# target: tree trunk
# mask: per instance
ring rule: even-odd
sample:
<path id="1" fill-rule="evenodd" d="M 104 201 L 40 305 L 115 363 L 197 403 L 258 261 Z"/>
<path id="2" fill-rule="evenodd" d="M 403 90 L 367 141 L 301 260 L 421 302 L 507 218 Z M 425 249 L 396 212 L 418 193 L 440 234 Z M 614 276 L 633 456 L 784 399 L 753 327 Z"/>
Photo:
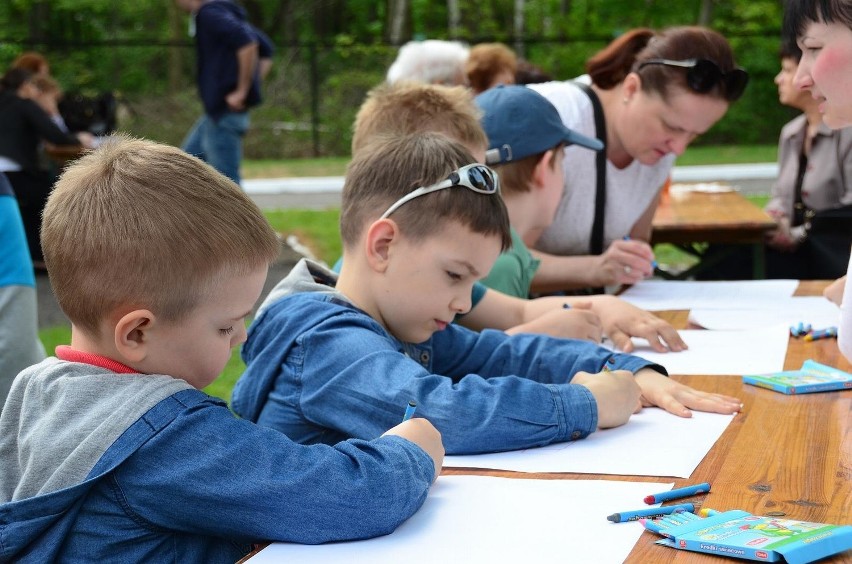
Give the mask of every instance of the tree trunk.
<path id="1" fill-rule="evenodd" d="M 519 58 L 523 58 L 525 53 L 524 40 L 525 34 L 524 30 L 525 26 L 524 15 L 525 0 L 514 0 L 514 48 L 516 53 Z"/>
<path id="2" fill-rule="evenodd" d="M 409 34 L 411 17 L 408 0 L 387 0 L 387 27 L 386 38 L 391 45 L 401 45 Z"/>
<path id="3" fill-rule="evenodd" d="M 461 23 L 461 14 L 458 0 L 447 0 L 448 14 L 449 18 L 448 25 L 450 38 L 454 39 L 458 37 Z"/>
<path id="4" fill-rule="evenodd" d="M 701 0 L 700 10 L 698 18 L 697 25 L 708 27 L 710 26 L 712 18 L 714 0 Z"/>
<path id="5" fill-rule="evenodd" d="M 187 28 L 183 16 L 183 12 L 177 8 L 174 2 L 167 2 L 168 12 L 169 27 L 172 45 L 168 50 L 168 88 L 170 92 L 176 92 L 182 85 L 183 54 L 184 49 L 177 44 L 185 41 Z"/>

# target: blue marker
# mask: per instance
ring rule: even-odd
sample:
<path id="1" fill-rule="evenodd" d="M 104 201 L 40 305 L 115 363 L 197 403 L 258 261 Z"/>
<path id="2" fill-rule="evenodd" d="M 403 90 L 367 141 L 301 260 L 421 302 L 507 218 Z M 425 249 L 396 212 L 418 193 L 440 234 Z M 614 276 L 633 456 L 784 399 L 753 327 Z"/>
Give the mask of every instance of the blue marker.
<path id="1" fill-rule="evenodd" d="M 403 422 L 409 420 L 413 416 L 417 406 L 416 401 L 412 400 L 408 402 L 403 419 Z"/>
<path id="2" fill-rule="evenodd" d="M 804 340 L 809 341 L 830 338 L 837 338 L 837 327 L 829 327 L 824 329 L 815 330 L 805 335 Z"/>
<path id="3" fill-rule="evenodd" d="M 641 518 L 652 518 L 670 514 L 676 511 L 694 511 L 694 505 L 690 503 L 682 504 L 656 508 L 651 508 L 615 513 L 611 515 L 607 516 L 607 520 L 616 523 L 639 520 Z"/>
<path id="4" fill-rule="evenodd" d="M 652 504 L 664 502 L 670 500 L 709 492 L 711 487 L 709 483 L 702 483 L 700 484 L 674 489 L 670 491 L 649 495 L 644 498 L 645 503 L 650 505 Z"/>
<path id="5" fill-rule="evenodd" d="M 658 267 L 658 263 L 656 260 L 652 260 L 651 263 L 652 269 L 656 269 Z M 630 241 L 631 239 L 630 235 L 626 235 L 622 237 L 622 240 L 626 241 Z"/>

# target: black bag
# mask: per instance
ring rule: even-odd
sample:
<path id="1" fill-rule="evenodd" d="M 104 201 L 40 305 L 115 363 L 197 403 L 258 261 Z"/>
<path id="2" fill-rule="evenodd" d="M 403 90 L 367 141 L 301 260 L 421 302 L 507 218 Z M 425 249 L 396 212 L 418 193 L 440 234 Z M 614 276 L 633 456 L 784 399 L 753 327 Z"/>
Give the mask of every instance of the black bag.
<path id="1" fill-rule="evenodd" d="M 115 131 L 117 123 L 116 117 L 117 103 L 114 93 L 106 92 L 96 96 L 86 96 L 80 93 L 67 93 L 58 104 L 60 113 L 70 131 L 75 132 L 86 131 L 99 136 L 111 134 Z"/>

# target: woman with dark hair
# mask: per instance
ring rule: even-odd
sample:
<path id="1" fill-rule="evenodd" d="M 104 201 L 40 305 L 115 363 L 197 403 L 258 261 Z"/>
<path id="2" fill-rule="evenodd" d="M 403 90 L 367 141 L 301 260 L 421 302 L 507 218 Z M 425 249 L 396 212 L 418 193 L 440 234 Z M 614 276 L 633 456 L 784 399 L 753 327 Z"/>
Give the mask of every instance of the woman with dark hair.
<path id="1" fill-rule="evenodd" d="M 588 74 L 575 80 L 529 85 L 556 106 L 565 125 L 581 134 L 600 137 L 607 147 L 600 155 L 569 145 L 564 158 L 565 185 L 555 222 L 533 243 L 543 261 L 532 287 L 536 292 L 636 283 L 653 273 L 654 255 L 648 243 L 659 195 L 676 159 L 697 136 L 704 133 L 725 115 L 730 104 L 742 95 L 749 75 L 736 65 L 731 47 L 722 35 L 703 27 L 676 27 L 657 32 L 648 28 L 628 31 L 587 61 Z"/>
<path id="2" fill-rule="evenodd" d="M 39 240 L 41 213 L 54 181 L 53 175 L 40 168 L 38 152 L 40 142 L 44 141 L 63 146 L 92 146 L 92 136 L 86 133 L 75 135 L 62 131 L 33 99 L 38 93 L 32 81 L 33 74 L 21 68 L 12 68 L 0 80 L 0 172 L 4 172 L 13 188 L 20 207 L 31 257 L 35 263 L 43 261 Z"/>
<path id="3" fill-rule="evenodd" d="M 849 94 L 852 90 L 852 0 L 788 0 L 785 8 L 784 33 L 786 41 L 796 41 L 803 53 L 794 79 L 794 85 L 809 92 L 818 103 L 818 108 L 826 125 L 834 129 L 852 126 L 852 99 Z M 852 270 L 852 260 L 850 260 L 847 276 L 836 283 L 835 287 L 827 290 L 829 297 L 833 296 L 838 286 L 845 285 L 841 306 L 841 317 L 838 329 L 838 343 L 841 351 L 848 360 L 852 361 L 852 278 L 848 277 Z"/>

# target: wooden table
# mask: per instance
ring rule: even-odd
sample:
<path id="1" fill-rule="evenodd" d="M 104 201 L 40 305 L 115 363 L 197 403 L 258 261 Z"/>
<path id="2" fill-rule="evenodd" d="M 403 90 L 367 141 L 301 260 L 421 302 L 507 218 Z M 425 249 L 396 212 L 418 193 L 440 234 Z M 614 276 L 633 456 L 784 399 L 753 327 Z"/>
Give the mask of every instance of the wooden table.
<path id="1" fill-rule="evenodd" d="M 716 444 L 688 479 L 673 478 L 676 488 L 708 481 L 712 486 L 711 493 L 669 503 L 695 502 L 719 510 L 739 509 L 760 515 L 770 512 L 783 512 L 789 518 L 837 524 L 852 524 L 852 390 L 791 396 L 743 384 L 739 376 L 672 376 L 676 380 L 699 389 L 741 397 L 744 404 L 743 412 L 735 418 Z M 731 563 L 739 560 L 671 549 L 653 544 L 661 537 L 645 531 L 625 562 L 632 563 Z M 810 358 L 851 372 L 852 366 L 839 354 L 835 339 L 808 342 L 791 338 L 784 369 L 799 368 L 804 360 Z M 558 479 L 596 479 L 630 481 L 650 481 L 651 477 L 564 473 L 532 474 L 488 470 L 444 468 L 442 475 L 473 474 L 517 478 Z M 666 311 L 657 314 L 679 328 L 687 328 L 688 311 Z M 819 295 L 828 282 L 801 282 L 796 295 Z M 821 562 L 852 562 L 852 555 L 842 555 Z"/>
<path id="2" fill-rule="evenodd" d="M 662 277 L 683 279 L 712 266 L 724 256 L 705 257 L 702 250 L 697 245 L 706 243 L 752 245 L 754 260 L 753 274 L 755 279 L 765 278 L 765 262 L 763 243 L 765 234 L 776 226 L 774 220 L 761 209 L 736 191 L 708 193 L 702 192 L 673 190 L 662 197 L 653 219 L 651 244 L 664 243 L 673 244 L 700 259 L 698 264 L 674 276 L 661 270 Z"/>
<path id="3" fill-rule="evenodd" d="M 677 488 L 707 481 L 713 486 L 710 493 L 668 503 L 694 502 L 718 510 L 741 509 L 760 516 L 769 512 L 781 512 L 789 518 L 836 524 L 852 524 L 852 390 L 791 396 L 743 384 L 740 376 L 671 376 L 676 380 L 702 390 L 732 395 L 742 399 L 745 406 L 688 479 L 670 478 Z M 653 544 L 661 537 L 645 531 L 625 562 L 630 564 L 665 563 L 731 563 L 748 561 L 677 550 Z M 784 369 L 799 368 L 808 357 L 850 372 L 852 367 L 840 354 L 835 339 L 808 342 L 791 337 Z M 444 468 L 441 475 L 485 475 L 509 478 L 564 480 L 569 479 L 592 479 L 658 483 L 660 477 L 580 474 L 576 473 L 520 473 L 496 470 Z M 687 328 L 688 310 L 656 312 L 678 329 Z M 820 295 L 828 281 L 802 281 L 795 295 Z M 852 562 L 849 552 L 819 562 L 836 564 Z M 562 555 L 565 562 L 570 562 L 570 555 Z"/>

